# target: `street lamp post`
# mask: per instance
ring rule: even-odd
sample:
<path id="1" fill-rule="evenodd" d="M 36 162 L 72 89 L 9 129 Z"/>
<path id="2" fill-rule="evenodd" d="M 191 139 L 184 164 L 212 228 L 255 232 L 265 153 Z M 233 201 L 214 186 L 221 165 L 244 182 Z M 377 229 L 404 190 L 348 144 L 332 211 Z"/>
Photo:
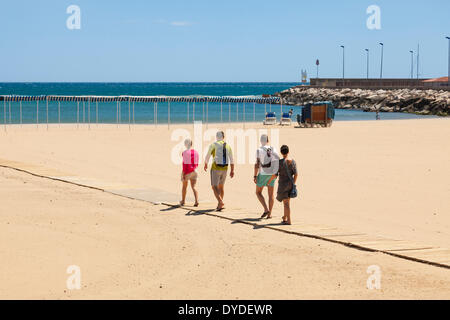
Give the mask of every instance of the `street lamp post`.
<path id="1" fill-rule="evenodd" d="M 414 53 L 411 49 L 409 52 L 411 53 L 411 78 L 412 80 L 414 76 L 413 75 L 413 61 Z"/>
<path id="2" fill-rule="evenodd" d="M 367 73 L 366 71 L 367 75 L 367 79 L 369 79 L 369 49 L 365 49 L 365 50 L 367 53 Z"/>
<path id="3" fill-rule="evenodd" d="M 417 82 L 419 85 L 419 65 L 420 59 L 419 61 L 420 57 L 420 44 L 418 44 L 417 47 L 417 60 L 416 65 L 417 71 L 416 69 Z"/>
<path id="4" fill-rule="evenodd" d="M 382 79 L 383 75 L 383 66 L 384 50 L 384 44 L 380 42 L 379 44 L 381 45 L 381 60 L 380 75 L 380 79 Z"/>
<path id="5" fill-rule="evenodd" d="M 344 87 L 345 79 L 345 46 L 342 45 L 340 46 L 343 50 L 343 68 L 342 73 L 343 85 Z"/>
<path id="6" fill-rule="evenodd" d="M 316 59 L 316 77 L 318 80 L 319 76 L 319 66 L 320 64 L 319 59 Z"/>
<path id="7" fill-rule="evenodd" d="M 448 84 L 450 87 L 450 37 L 446 37 L 447 40 L 449 40 L 448 58 Z"/>

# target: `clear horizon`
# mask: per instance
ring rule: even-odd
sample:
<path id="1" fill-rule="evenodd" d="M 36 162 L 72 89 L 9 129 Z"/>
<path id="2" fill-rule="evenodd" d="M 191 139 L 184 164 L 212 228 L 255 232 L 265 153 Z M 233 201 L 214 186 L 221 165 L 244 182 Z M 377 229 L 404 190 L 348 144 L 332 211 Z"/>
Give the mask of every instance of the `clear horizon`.
<path id="1" fill-rule="evenodd" d="M 181 0 L 160 2 L 138 0 L 131 2 L 112 3 L 104 1 L 71 0 L 57 1 L 45 0 L 38 2 L 20 0 L 0 4 L 3 15 L 0 26 L 5 31 L 3 35 L 0 82 L 127 83 L 296 83 L 301 81 L 300 69 L 306 69 L 309 77 L 316 77 L 316 59 L 320 59 L 319 78 L 342 78 L 342 50 L 341 45 L 345 45 L 345 78 L 366 78 L 366 47 L 370 50 L 369 78 L 379 78 L 381 50 L 379 43 L 384 43 L 383 78 L 409 78 L 411 67 L 410 49 L 414 51 L 414 78 L 417 72 L 416 59 L 417 46 L 420 42 L 419 78 L 434 78 L 448 75 L 448 41 L 445 37 L 450 35 L 450 1 L 438 0 L 425 3 L 408 1 L 366 0 L 341 2 L 331 1 L 308 2 L 304 1 L 229 1 L 225 3 L 202 0 L 186 2 Z M 380 8 L 380 29 L 369 29 L 366 22 L 373 15 L 365 11 L 374 4 Z M 69 29 L 67 23 L 73 13 L 66 13 L 71 4 L 80 7 L 80 29 Z"/>

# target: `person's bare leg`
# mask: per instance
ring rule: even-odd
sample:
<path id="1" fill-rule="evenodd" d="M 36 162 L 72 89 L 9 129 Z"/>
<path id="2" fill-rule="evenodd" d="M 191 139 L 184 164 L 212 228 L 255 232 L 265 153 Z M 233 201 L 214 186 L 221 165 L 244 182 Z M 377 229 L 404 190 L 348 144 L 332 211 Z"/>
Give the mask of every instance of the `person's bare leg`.
<path id="1" fill-rule="evenodd" d="M 186 193 L 187 191 L 188 181 L 184 181 L 183 179 L 182 184 L 182 200 L 180 201 L 180 205 L 184 205 L 185 203 Z"/>
<path id="2" fill-rule="evenodd" d="M 291 224 L 290 207 L 290 199 L 288 198 L 283 200 L 284 210 L 284 215 L 283 220 L 287 222 L 287 224 Z"/>
<path id="3" fill-rule="evenodd" d="M 217 208 L 220 210 L 221 209 L 224 207 L 224 201 L 223 203 L 224 195 L 224 185 L 222 184 L 217 186 L 219 195 L 220 195 L 221 202 L 219 203 Z"/>
<path id="4" fill-rule="evenodd" d="M 269 214 L 267 218 L 271 218 L 272 211 L 274 204 L 274 187 L 270 186 L 267 187 L 268 192 L 268 196 L 269 210 Z"/>
<path id="5" fill-rule="evenodd" d="M 222 208 L 223 206 L 223 202 L 219 188 L 219 186 L 213 186 L 212 188 L 215 196 L 218 202 L 218 204 L 217 208 Z"/>
<path id="6" fill-rule="evenodd" d="M 283 201 L 282 199 L 283 205 L 283 216 L 282 218 L 285 223 L 287 220 L 287 208 L 286 199 L 284 199 Z"/>
<path id="7" fill-rule="evenodd" d="M 220 194 L 220 195 L 223 201 L 224 197 L 224 185 L 220 185 L 218 186 Z"/>
<path id="8" fill-rule="evenodd" d="M 265 199 L 262 193 L 264 187 L 260 187 L 256 186 L 256 195 L 259 201 L 262 205 L 264 209 L 264 213 L 266 213 L 270 211 L 268 207 L 267 206 Z"/>
<path id="9" fill-rule="evenodd" d="M 195 200 L 194 206 L 198 206 L 198 192 L 196 188 L 196 184 L 197 180 L 190 180 L 191 186 L 191 188 L 194 194 Z"/>

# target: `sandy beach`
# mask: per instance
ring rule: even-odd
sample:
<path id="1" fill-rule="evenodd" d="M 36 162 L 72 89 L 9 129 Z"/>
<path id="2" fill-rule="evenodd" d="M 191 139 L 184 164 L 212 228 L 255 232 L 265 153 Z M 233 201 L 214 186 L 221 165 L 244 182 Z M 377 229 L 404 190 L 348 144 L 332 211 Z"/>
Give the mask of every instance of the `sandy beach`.
<path id="1" fill-rule="evenodd" d="M 394 257 L 382 253 L 362 251 L 319 240 L 296 236 L 268 229 L 255 229 L 250 226 L 206 215 L 186 215 L 187 211 L 121 197 L 95 190 L 41 178 L 6 168 L 0 168 L 0 259 L 0 298 L 77 299 L 81 298 L 192 299 L 301 299 L 314 298 L 335 299 L 450 298 L 450 270 Z M 318 224 L 376 236 L 412 241 L 438 247 L 450 247 L 450 183 L 450 118 L 412 120 L 335 122 L 331 128 L 301 129 L 274 126 L 270 128 L 255 124 L 210 124 L 201 128 L 202 147 L 205 152 L 216 129 L 232 130 L 258 136 L 262 129 L 268 129 L 270 138 L 278 136 L 279 144 L 288 144 L 298 165 L 300 198 L 292 202 L 294 223 Z M 150 192 L 155 202 L 176 203 L 179 199 L 181 166 L 172 160 L 184 132 L 194 133 L 193 125 L 154 126 L 148 125 L 99 125 L 83 126 L 54 124 L 49 127 L 31 125 L 0 127 L 0 164 L 54 177 L 65 177 L 128 193 Z M 225 193 L 226 210 L 237 210 L 250 218 L 260 217 L 262 210 L 254 194 L 252 147 L 250 141 L 241 153 L 236 143 L 236 152 L 242 163 L 237 163 L 235 179 L 227 178 Z M 198 186 L 203 207 L 215 207 L 208 174 L 200 170 Z M 70 291 L 66 287 L 68 265 L 79 265 L 82 271 L 82 289 Z M 382 286 L 380 290 L 367 290 L 367 269 L 371 265 L 379 265 L 382 271 Z M 273 221 L 281 220 L 282 206 L 276 202 Z M 190 192 L 187 200 L 193 202 Z"/>

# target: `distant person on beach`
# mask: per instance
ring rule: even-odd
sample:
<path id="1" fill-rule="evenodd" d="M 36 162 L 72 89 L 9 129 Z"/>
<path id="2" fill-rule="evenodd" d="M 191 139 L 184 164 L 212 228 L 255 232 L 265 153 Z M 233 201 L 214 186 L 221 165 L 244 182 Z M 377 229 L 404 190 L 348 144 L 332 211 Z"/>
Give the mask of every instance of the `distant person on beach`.
<path id="1" fill-rule="evenodd" d="M 289 111 L 289 116 L 292 117 L 292 116 L 294 112 L 295 111 L 291 108 Z"/>
<path id="2" fill-rule="evenodd" d="M 197 151 L 192 148 L 192 140 L 186 139 L 184 142 L 186 149 L 182 154 L 182 160 L 183 158 L 182 167 L 181 179 L 182 183 L 182 200 L 180 201 L 180 205 L 184 205 L 185 201 L 188 184 L 190 182 L 192 190 L 194 194 L 195 200 L 194 206 L 197 207 L 198 205 L 198 193 L 196 189 L 196 184 L 198 175 L 197 174 L 196 169 L 199 163 L 199 155 Z"/>
<path id="3" fill-rule="evenodd" d="M 274 202 L 274 188 L 276 177 L 275 179 L 271 179 L 274 174 L 275 176 L 278 172 L 279 160 L 279 156 L 275 150 L 269 144 L 268 135 L 264 134 L 260 136 L 261 147 L 256 150 L 256 162 L 254 168 L 254 182 L 256 185 L 256 193 L 257 197 L 264 209 L 261 219 L 265 218 L 270 219 Z M 265 186 L 267 187 L 268 193 L 268 207 L 262 193 Z M 270 179 L 271 183 L 268 183 Z"/>
<path id="4" fill-rule="evenodd" d="M 291 224 L 290 199 L 297 196 L 296 182 L 298 177 L 297 169 L 295 160 L 291 159 L 289 156 L 289 148 L 287 145 L 283 145 L 280 149 L 283 158 L 279 160 L 279 164 L 278 173 L 272 176 L 268 183 L 271 183 L 273 179 L 275 179 L 278 174 L 279 179 L 277 194 L 277 201 L 283 202 L 284 210 L 284 214 L 282 219 L 282 223 L 289 225 Z"/>
<path id="5" fill-rule="evenodd" d="M 221 211 L 224 207 L 224 186 L 229 165 L 231 167 L 230 176 L 232 179 L 234 176 L 234 163 L 232 151 L 231 147 L 224 141 L 224 131 L 220 131 L 216 133 L 216 142 L 210 145 L 209 149 L 206 156 L 205 161 L 204 170 L 207 171 L 208 165 L 209 160 L 212 155 L 213 161 L 210 172 L 211 181 L 211 185 L 215 196 L 218 202 L 216 210 Z"/>

